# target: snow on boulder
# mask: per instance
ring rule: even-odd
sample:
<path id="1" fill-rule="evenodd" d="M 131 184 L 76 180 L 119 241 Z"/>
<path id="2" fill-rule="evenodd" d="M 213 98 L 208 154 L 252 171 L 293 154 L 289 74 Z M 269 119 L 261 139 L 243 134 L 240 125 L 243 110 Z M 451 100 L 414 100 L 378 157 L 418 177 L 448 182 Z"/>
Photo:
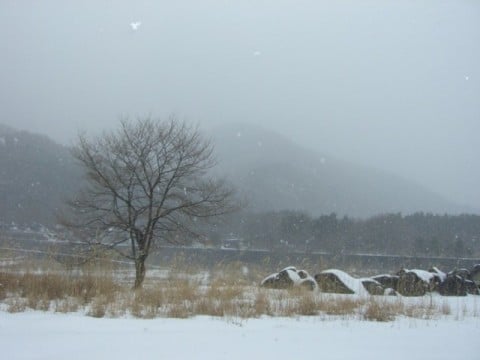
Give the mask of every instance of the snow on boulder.
<path id="1" fill-rule="evenodd" d="M 308 271 L 307 273 L 305 270 L 298 270 L 297 273 L 301 279 L 307 279 L 305 278 L 309 277 Z"/>
<path id="2" fill-rule="evenodd" d="M 277 273 L 272 274 L 263 279 L 260 285 L 262 287 L 277 289 L 286 289 L 291 288 L 295 286 L 301 286 L 311 290 L 316 290 L 317 285 L 314 279 L 304 270 L 297 270 L 295 267 L 291 266 L 284 269 Z"/>
<path id="3" fill-rule="evenodd" d="M 443 295 L 451 295 L 457 293 L 461 296 L 465 291 L 465 294 L 480 295 L 479 289 L 477 285 L 473 280 L 472 275 L 470 271 L 466 269 L 455 269 L 447 274 L 447 277 L 442 287 Z"/>
<path id="4" fill-rule="evenodd" d="M 397 291 L 392 288 L 385 288 L 384 290 L 384 294 L 382 295 L 391 296 L 397 296 Z"/>
<path id="5" fill-rule="evenodd" d="M 475 264 L 477 265 L 474 265 L 470 272 L 471 280 L 478 286 L 480 286 L 480 264 Z"/>
<path id="6" fill-rule="evenodd" d="M 439 277 L 440 282 L 442 282 L 446 279 L 447 275 L 447 274 L 437 268 L 438 267 L 433 266 L 433 267 L 429 269 L 429 272 L 434 274 Z"/>
<path id="7" fill-rule="evenodd" d="M 390 288 L 395 290 L 397 289 L 399 276 L 395 275 L 385 274 L 380 274 L 382 275 L 377 275 L 372 277 L 372 279 L 373 279 L 380 283 L 385 289 Z"/>
<path id="8" fill-rule="evenodd" d="M 382 285 L 382 284 L 375 280 L 371 278 L 364 278 L 360 280 L 363 286 L 367 291 L 370 295 L 384 295 L 385 291 L 385 289 Z"/>
<path id="9" fill-rule="evenodd" d="M 478 286 L 477 285 L 473 280 L 465 279 L 465 283 L 468 295 L 469 294 L 476 295 L 480 295 L 480 291 Z"/>
<path id="10" fill-rule="evenodd" d="M 320 290 L 320 291 L 328 293 L 354 294 L 363 295 L 365 296 L 369 294 L 367 290 L 362 283 L 362 279 L 357 279 L 351 276 L 345 272 L 337 269 L 329 269 L 322 272 L 314 276 Z"/>
<path id="11" fill-rule="evenodd" d="M 467 296 L 467 290 L 466 286 L 465 281 L 461 276 L 453 274 L 454 273 L 449 273 L 444 281 L 440 284 L 439 289 L 439 293 L 444 296 Z"/>
<path id="12" fill-rule="evenodd" d="M 401 269 L 397 274 L 399 277 L 396 291 L 397 290 L 401 295 L 406 296 L 422 296 L 429 292 L 437 289 L 440 283 L 439 277 L 435 274 L 424 270 L 414 269 Z"/>
<path id="13" fill-rule="evenodd" d="M 279 289 L 287 289 L 293 287 L 296 283 L 300 282 L 300 277 L 297 275 L 296 270 L 290 268 L 286 268 L 277 273 L 272 274 L 268 276 L 262 280 L 261 285 L 263 287 Z"/>
<path id="14" fill-rule="evenodd" d="M 448 273 L 447 278 L 450 276 L 453 277 L 460 277 L 462 280 L 464 288 L 465 286 L 465 291 L 469 294 L 475 295 L 479 295 L 480 293 L 478 287 L 478 285 L 473 280 L 472 275 L 470 271 L 466 269 L 456 269 Z"/>
<path id="15" fill-rule="evenodd" d="M 435 274 L 432 273 L 425 270 L 417 269 L 411 269 L 409 270 L 405 269 L 405 271 L 411 272 L 417 275 L 419 278 L 428 283 L 429 282 L 434 278 Z"/>
<path id="16" fill-rule="evenodd" d="M 456 269 L 448 273 L 448 275 L 456 275 L 461 277 L 465 279 L 470 279 L 471 275 L 469 270 L 464 268 L 459 268 L 461 269 Z"/>

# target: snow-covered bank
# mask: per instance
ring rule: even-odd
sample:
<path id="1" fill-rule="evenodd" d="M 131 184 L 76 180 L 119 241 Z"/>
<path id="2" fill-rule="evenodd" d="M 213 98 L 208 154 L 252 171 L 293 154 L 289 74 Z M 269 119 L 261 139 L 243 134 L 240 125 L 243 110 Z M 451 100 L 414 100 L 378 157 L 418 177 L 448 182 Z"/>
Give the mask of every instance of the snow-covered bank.
<path id="1" fill-rule="evenodd" d="M 59 314 L 36 312 L 12 314 L 0 311 L 0 354 L 2 359 L 89 359 L 130 359 L 276 359 L 356 359 L 381 360 L 408 359 L 448 359 L 477 360 L 479 356 L 480 319 L 474 316 L 455 321 L 453 317 L 435 320 L 425 320 L 402 318 L 392 322 L 383 323 L 352 320 L 323 320 L 318 317 L 284 318 L 268 318 L 230 321 L 218 318 L 198 317 L 185 320 L 163 318 L 150 320 L 124 318 L 114 319 L 97 319 L 78 314 Z"/>

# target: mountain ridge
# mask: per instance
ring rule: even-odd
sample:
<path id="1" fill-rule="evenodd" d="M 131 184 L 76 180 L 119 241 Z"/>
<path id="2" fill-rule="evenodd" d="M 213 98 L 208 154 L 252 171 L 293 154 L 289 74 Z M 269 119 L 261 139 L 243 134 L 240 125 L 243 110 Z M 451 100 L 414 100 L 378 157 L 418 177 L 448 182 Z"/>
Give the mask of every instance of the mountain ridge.
<path id="1" fill-rule="evenodd" d="M 32 133 L 25 130 L 19 130 L 0 124 L 0 222 L 30 223 L 37 222 L 52 226 L 55 222 L 55 214 L 62 206 L 66 198 L 76 191 L 82 178 L 80 170 L 76 165 L 71 155 L 68 147 L 58 144 L 45 135 Z"/>
<path id="2" fill-rule="evenodd" d="M 237 187 L 241 197 L 247 200 L 247 210 L 254 211 L 299 210 L 315 215 L 335 213 L 355 217 L 365 217 L 391 212 L 471 213 L 471 209 L 452 203 L 412 182 L 390 173 L 341 160 L 303 147 L 272 131 L 245 124 L 231 124 L 215 128 L 210 134 L 214 142 L 218 164 L 214 171 L 215 176 L 225 176 Z M 37 222 L 52 226 L 55 222 L 55 214 L 69 197 L 79 189 L 83 178 L 82 172 L 71 155 L 69 147 L 58 144 L 45 135 L 19 130 L 0 124 L 0 222 L 13 222 L 20 223 Z"/>
<path id="3" fill-rule="evenodd" d="M 217 171 L 225 173 L 231 181 L 241 189 L 250 204 L 250 208 L 256 211 L 279 210 L 298 210 L 305 211 L 313 215 L 319 215 L 334 212 L 338 214 L 359 217 L 366 217 L 389 212 L 411 213 L 415 212 L 452 213 L 472 212 L 468 207 L 456 204 L 410 180 L 386 171 L 345 161 L 326 154 L 319 153 L 299 145 L 283 136 L 255 125 L 238 123 L 218 127 L 212 131 L 220 164 Z"/>

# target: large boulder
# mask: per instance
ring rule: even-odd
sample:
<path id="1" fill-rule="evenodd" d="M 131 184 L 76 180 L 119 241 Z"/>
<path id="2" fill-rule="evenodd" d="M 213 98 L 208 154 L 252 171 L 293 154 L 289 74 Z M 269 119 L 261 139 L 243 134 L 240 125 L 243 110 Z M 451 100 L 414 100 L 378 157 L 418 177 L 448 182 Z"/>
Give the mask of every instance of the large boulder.
<path id="1" fill-rule="evenodd" d="M 438 290 L 441 295 L 446 296 L 467 296 L 467 288 L 464 279 L 460 276 L 452 273 L 448 274 L 444 281 L 440 285 Z"/>
<path id="2" fill-rule="evenodd" d="M 303 270 L 297 270 L 295 267 L 291 266 L 281 270 L 277 273 L 272 274 L 263 279 L 260 285 L 262 287 L 276 289 L 289 289 L 297 286 L 305 288 L 311 290 L 315 290 L 317 287 L 315 280 L 309 275 L 307 271 Z"/>
<path id="3" fill-rule="evenodd" d="M 380 283 L 370 278 L 357 279 L 342 271 L 337 269 L 328 269 L 314 276 L 320 290 L 320 291 L 328 293 L 350 294 L 369 295 L 367 294 L 384 295 L 384 288 Z"/>
<path id="4" fill-rule="evenodd" d="M 364 278 L 360 280 L 363 286 L 367 291 L 370 295 L 384 295 L 385 293 L 385 289 L 382 285 L 382 284 L 375 280 L 371 278 Z"/>
<path id="5" fill-rule="evenodd" d="M 307 271 L 303 270 L 298 270 L 297 273 L 301 279 L 300 283 L 298 285 L 302 287 L 313 291 L 317 288 L 317 284 L 315 280 Z"/>
<path id="6" fill-rule="evenodd" d="M 458 268 L 460 269 L 455 269 L 448 273 L 449 276 L 451 274 L 456 275 L 461 277 L 464 279 L 469 279 L 471 278 L 471 274 L 469 270 L 465 268 Z"/>
<path id="7" fill-rule="evenodd" d="M 473 279 L 472 272 L 466 269 L 456 269 L 449 273 L 448 272 L 448 276 L 453 277 L 458 277 L 462 279 L 463 285 L 465 288 L 466 293 L 474 295 L 478 295 L 480 294 L 479 289 L 477 285 Z M 472 269 L 475 270 L 475 267 Z"/>
<path id="8" fill-rule="evenodd" d="M 380 275 L 377 275 L 371 278 L 373 279 L 381 284 L 385 289 L 389 288 L 392 289 L 397 290 L 399 276 L 397 275 L 384 274 Z"/>
<path id="9" fill-rule="evenodd" d="M 465 279 L 465 283 L 466 289 L 468 294 L 476 295 L 480 295 L 480 291 L 478 286 L 477 285 L 473 280 Z"/>
<path id="10" fill-rule="evenodd" d="M 410 270 L 406 269 L 402 269 L 397 273 L 398 277 L 397 290 L 401 295 L 406 296 L 422 296 L 429 292 L 437 289 L 440 282 L 438 276 L 430 272 L 423 270 L 414 269 Z"/>
<path id="11" fill-rule="evenodd" d="M 332 272 L 325 271 L 318 274 L 314 275 L 316 281 L 321 292 L 330 293 L 351 294 L 355 293 L 350 287 L 346 285 L 336 273 Z"/>
<path id="12" fill-rule="evenodd" d="M 478 286 L 476 287 L 480 287 L 480 264 L 477 264 L 473 266 L 473 267 L 470 271 L 471 280 Z"/>
<path id="13" fill-rule="evenodd" d="M 289 267 L 284 269 L 277 273 L 273 273 L 262 280 L 260 286 L 268 288 L 281 289 L 287 289 L 293 287 L 295 283 L 300 281 L 300 277 L 298 276 L 295 267 Z"/>

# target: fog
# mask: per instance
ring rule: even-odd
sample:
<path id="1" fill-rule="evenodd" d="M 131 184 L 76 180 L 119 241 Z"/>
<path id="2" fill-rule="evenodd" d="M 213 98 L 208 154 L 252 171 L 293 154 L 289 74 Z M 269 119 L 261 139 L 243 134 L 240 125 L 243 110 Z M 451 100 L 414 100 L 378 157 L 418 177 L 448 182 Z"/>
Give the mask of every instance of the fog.
<path id="1" fill-rule="evenodd" d="M 480 208 L 480 70 L 480 1 L 447 1 L 284 1 L 278 0 L 258 1 L 21 1 L 1 0 L 0 5 L 0 123 L 45 134 L 62 143 L 70 143 L 79 129 L 95 131 L 113 127 L 121 116 L 167 116 L 173 113 L 210 129 L 227 122 L 249 122 L 276 131 L 306 147 L 350 161 L 387 170 L 419 183 L 458 203 Z"/>

